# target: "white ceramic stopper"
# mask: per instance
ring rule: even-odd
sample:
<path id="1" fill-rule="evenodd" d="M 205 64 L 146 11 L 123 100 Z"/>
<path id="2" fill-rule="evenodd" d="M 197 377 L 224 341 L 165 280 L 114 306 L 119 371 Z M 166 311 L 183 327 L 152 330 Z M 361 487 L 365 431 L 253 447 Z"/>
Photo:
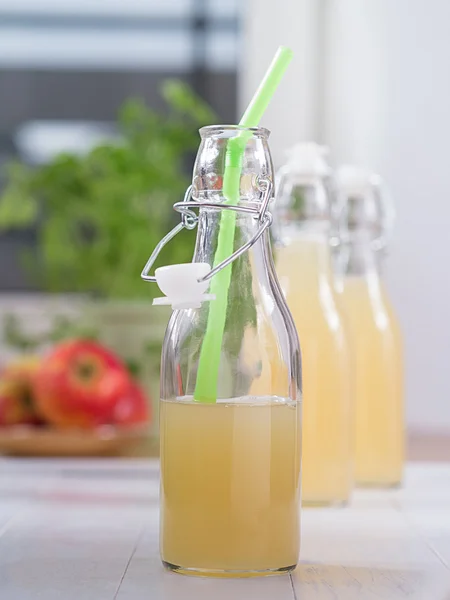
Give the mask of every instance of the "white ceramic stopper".
<path id="1" fill-rule="evenodd" d="M 210 281 L 199 282 L 198 280 L 206 275 L 212 269 L 208 263 L 187 263 L 161 267 L 155 270 L 155 276 L 159 287 L 166 296 L 161 298 L 154 298 L 153 305 L 172 305 L 173 310 L 192 308 L 199 308 L 203 301 L 215 299 L 215 295 L 205 293 L 209 285 Z"/>

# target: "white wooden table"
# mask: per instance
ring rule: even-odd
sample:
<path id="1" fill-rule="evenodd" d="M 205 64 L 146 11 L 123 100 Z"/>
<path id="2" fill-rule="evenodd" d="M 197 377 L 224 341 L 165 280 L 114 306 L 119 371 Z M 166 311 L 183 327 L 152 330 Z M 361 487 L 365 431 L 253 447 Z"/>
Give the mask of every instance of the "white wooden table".
<path id="1" fill-rule="evenodd" d="M 142 461 L 21 461 L 0 459 L 0 600 L 353 600 L 399 599 L 450 600 L 450 464 L 412 464 L 407 467 L 404 489 L 388 491 L 357 491 L 350 507 L 345 509 L 308 509 L 303 511 L 301 564 L 291 576 L 244 580 L 211 580 L 185 577 L 165 572 L 160 564 L 158 552 L 158 462 Z"/>

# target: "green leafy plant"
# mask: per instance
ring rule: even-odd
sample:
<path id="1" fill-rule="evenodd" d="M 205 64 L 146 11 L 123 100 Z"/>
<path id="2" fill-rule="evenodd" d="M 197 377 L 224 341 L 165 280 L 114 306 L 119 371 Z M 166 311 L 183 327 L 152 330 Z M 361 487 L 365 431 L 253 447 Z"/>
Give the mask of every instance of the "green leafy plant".
<path id="1" fill-rule="evenodd" d="M 26 267 L 38 286 L 47 291 L 91 293 L 108 299 L 134 299 L 155 296 L 158 292 L 157 286 L 146 286 L 139 276 L 146 259 L 162 236 L 171 228 L 178 217 L 172 210 L 173 203 L 181 200 L 189 181 L 184 167 L 187 156 L 198 147 L 198 127 L 214 121 L 212 110 L 184 84 L 178 81 L 166 81 L 161 90 L 169 108 L 168 114 L 162 115 L 149 108 L 141 100 L 130 100 L 121 109 L 118 121 L 118 139 L 95 147 L 87 155 L 60 154 L 49 163 L 34 169 L 17 162 L 7 166 L 7 185 L 0 199 L 0 231 L 37 225 L 38 245 L 37 252 L 24 256 Z M 169 244 L 161 256 L 161 264 L 190 261 L 193 249 L 193 233 L 183 232 L 174 244 Z"/>

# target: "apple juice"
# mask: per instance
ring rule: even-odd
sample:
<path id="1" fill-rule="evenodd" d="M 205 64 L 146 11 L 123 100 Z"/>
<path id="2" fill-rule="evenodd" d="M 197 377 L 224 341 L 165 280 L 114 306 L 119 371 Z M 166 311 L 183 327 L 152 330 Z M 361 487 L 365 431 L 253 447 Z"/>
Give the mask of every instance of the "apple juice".
<path id="1" fill-rule="evenodd" d="M 301 433 L 301 407 L 299 403 L 275 397 L 262 398 L 246 397 L 218 401 L 213 404 L 198 403 L 189 398 L 180 398 L 172 401 L 162 400 L 160 416 L 161 458 L 161 552 L 164 563 L 170 568 L 188 574 L 190 569 L 224 576 L 243 571 L 249 576 L 265 571 L 288 571 L 295 567 L 299 552 L 299 504 L 300 482 L 299 472 Z"/>

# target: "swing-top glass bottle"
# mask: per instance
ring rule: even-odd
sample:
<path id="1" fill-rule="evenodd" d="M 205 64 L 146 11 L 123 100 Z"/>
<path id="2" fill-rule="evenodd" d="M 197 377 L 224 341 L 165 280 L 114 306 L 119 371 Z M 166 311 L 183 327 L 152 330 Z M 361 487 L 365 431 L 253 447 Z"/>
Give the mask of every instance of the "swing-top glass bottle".
<path id="1" fill-rule="evenodd" d="M 162 349 L 160 427 L 161 453 L 161 520 L 160 543 L 162 560 L 167 568 L 185 574 L 225 577 L 257 576 L 293 570 L 297 563 L 299 550 L 299 519 L 301 432 L 301 370 L 298 338 L 274 271 L 268 231 L 271 220 L 268 203 L 273 191 L 273 169 L 265 129 L 244 129 L 237 126 L 214 126 L 200 129 L 201 141 L 194 168 L 192 187 L 184 202 L 176 205 L 187 227 L 198 227 L 193 262 L 206 266 L 201 278 L 211 283 L 202 300 L 192 304 L 179 302 L 169 322 Z M 242 156 L 236 165 L 228 150 L 234 139 L 242 145 Z M 226 170 L 235 169 L 235 197 L 231 198 L 226 182 Z M 239 254 L 228 264 L 216 264 L 230 257 L 223 255 L 224 235 L 228 235 L 228 249 Z"/>
<path id="2" fill-rule="evenodd" d="M 351 377 L 349 351 L 344 319 L 335 287 L 331 261 L 331 200 L 328 183 L 330 171 L 325 159 L 326 149 L 314 143 L 300 143 L 290 151 L 288 162 L 279 172 L 275 209 L 276 223 L 276 267 L 280 282 L 300 337 L 302 350 L 304 402 L 302 482 L 302 504 L 307 505 L 345 504 L 348 500 L 353 486 L 351 439 L 352 435 Z"/>
<path id="3" fill-rule="evenodd" d="M 364 169 L 346 165 L 338 170 L 336 176 L 336 212 L 338 216 L 340 241 L 337 262 L 337 277 L 349 328 L 350 340 L 354 355 L 353 365 L 355 404 L 354 442 L 355 454 L 355 479 L 357 484 L 386 487 L 398 485 L 402 477 L 404 454 L 403 381 L 402 341 L 399 323 L 380 274 L 393 225 L 394 211 L 392 203 L 379 176 Z"/>

